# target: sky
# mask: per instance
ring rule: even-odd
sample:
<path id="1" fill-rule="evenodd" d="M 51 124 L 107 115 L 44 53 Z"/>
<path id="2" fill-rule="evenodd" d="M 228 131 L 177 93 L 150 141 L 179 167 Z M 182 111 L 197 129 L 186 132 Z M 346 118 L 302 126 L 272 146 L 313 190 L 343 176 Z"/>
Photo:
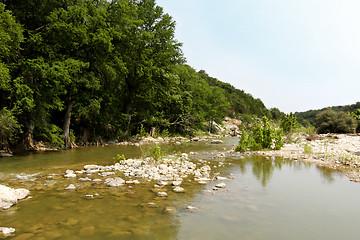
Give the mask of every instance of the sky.
<path id="1" fill-rule="evenodd" d="M 176 39 L 183 44 L 182 49 L 188 64 L 197 70 L 205 70 L 210 76 L 229 83 L 263 101 L 267 108 L 277 107 L 282 111 L 288 113 L 341 105 L 354 104 L 360 100 L 360 0 L 156 0 L 157 4 L 176 21 Z"/>

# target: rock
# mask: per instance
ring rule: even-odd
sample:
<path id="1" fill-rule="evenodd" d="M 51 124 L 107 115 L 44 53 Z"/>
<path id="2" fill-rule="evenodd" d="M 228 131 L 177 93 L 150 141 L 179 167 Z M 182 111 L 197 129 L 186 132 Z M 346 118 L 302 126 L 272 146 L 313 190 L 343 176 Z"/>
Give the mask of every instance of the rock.
<path id="1" fill-rule="evenodd" d="M 172 184 L 173 186 L 177 186 L 181 185 L 182 181 L 173 181 Z"/>
<path id="2" fill-rule="evenodd" d="M 91 236 L 93 235 L 95 231 L 95 227 L 93 226 L 86 226 L 88 227 L 84 227 L 79 230 L 79 235 L 82 236 Z"/>
<path id="3" fill-rule="evenodd" d="M 83 182 L 87 181 L 91 181 L 93 180 L 88 177 L 83 177 L 85 178 L 79 178 L 78 180 Z"/>
<path id="4" fill-rule="evenodd" d="M 165 197 L 169 195 L 165 192 L 158 192 L 157 195 L 161 197 Z"/>
<path id="5" fill-rule="evenodd" d="M 85 165 L 84 168 L 84 170 L 88 171 L 89 170 L 99 170 L 100 167 L 97 165 Z"/>
<path id="6" fill-rule="evenodd" d="M 192 211 L 195 211 L 199 209 L 197 208 L 189 205 L 185 208 Z"/>
<path id="7" fill-rule="evenodd" d="M 121 186 L 125 184 L 125 180 L 122 179 L 118 177 L 113 177 L 115 178 L 107 178 L 105 181 L 105 183 L 108 185 L 106 186 L 114 187 Z"/>
<path id="8" fill-rule="evenodd" d="M 63 234 L 61 232 L 57 231 L 47 231 L 42 234 L 46 240 L 58 239 L 59 238 L 63 236 Z"/>
<path id="9" fill-rule="evenodd" d="M 4 227 L 0 227 L 0 238 L 2 234 L 4 237 L 7 237 L 13 234 L 14 232 L 15 234 L 15 228 Z"/>
<path id="10" fill-rule="evenodd" d="M 220 183 L 215 186 L 217 188 L 225 188 L 226 186 L 226 184 L 224 183 Z"/>
<path id="11" fill-rule="evenodd" d="M 174 188 L 173 191 L 177 193 L 185 192 L 184 188 L 178 186 Z"/>
<path id="12" fill-rule="evenodd" d="M 4 209 L 8 209 L 9 208 L 13 205 L 17 203 L 19 199 L 20 200 L 26 198 L 30 193 L 30 191 L 26 189 L 13 189 L 9 187 L 3 186 L 5 185 L 0 185 L 0 208 Z"/>
<path id="13" fill-rule="evenodd" d="M 173 207 L 168 207 L 170 206 L 166 207 L 165 208 L 165 212 L 173 214 L 174 213 L 176 213 L 176 209 Z"/>
<path id="14" fill-rule="evenodd" d="M 15 237 L 11 239 L 14 240 L 27 240 L 33 237 L 34 236 L 36 235 L 32 233 L 24 233 L 19 235 L 18 235 Z"/>
<path id="15" fill-rule="evenodd" d="M 218 176 L 215 178 L 218 180 L 227 180 L 229 178 Z"/>
<path id="16" fill-rule="evenodd" d="M 223 141 L 221 140 L 213 140 L 212 139 L 211 144 L 223 144 Z"/>
<path id="17" fill-rule="evenodd" d="M 60 225 L 65 226 L 71 226 L 75 225 L 79 223 L 79 221 L 73 218 L 69 218 L 69 219 L 64 220 L 59 223 Z"/>
<path id="18" fill-rule="evenodd" d="M 160 186 L 164 186 L 168 185 L 168 182 L 160 180 L 160 181 L 156 184 Z"/>
<path id="19" fill-rule="evenodd" d="M 69 186 L 64 189 L 67 190 L 72 190 L 76 189 L 75 185 L 71 184 Z"/>

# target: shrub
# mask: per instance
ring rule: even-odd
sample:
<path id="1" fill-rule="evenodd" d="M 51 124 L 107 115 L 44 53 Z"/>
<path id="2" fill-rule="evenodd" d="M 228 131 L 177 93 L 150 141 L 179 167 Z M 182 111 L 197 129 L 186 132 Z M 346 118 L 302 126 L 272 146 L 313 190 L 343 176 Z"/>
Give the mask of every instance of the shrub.
<path id="1" fill-rule="evenodd" d="M 235 150 L 240 152 L 244 152 L 248 150 L 254 151 L 264 149 L 269 149 L 278 150 L 282 147 L 284 143 L 282 137 L 282 130 L 277 130 L 273 127 L 271 125 L 267 117 L 263 117 L 262 120 L 257 122 L 254 126 L 249 129 L 249 131 L 243 130 L 240 139 L 239 144 Z"/>
<path id="2" fill-rule="evenodd" d="M 317 132 L 320 133 L 353 133 L 357 126 L 357 122 L 354 118 L 347 114 L 343 112 L 336 112 L 332 110 L 328 109 L 321 112 L 316 115 L 316 122 Z"/>

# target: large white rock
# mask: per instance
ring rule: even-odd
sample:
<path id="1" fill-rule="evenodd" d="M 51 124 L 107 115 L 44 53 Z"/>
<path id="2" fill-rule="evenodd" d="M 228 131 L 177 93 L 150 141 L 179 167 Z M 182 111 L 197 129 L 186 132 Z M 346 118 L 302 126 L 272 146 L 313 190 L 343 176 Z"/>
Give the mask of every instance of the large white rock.
<path id="1" fill-rule="evenodd" d="M 4 227 L 0 227 L 0 237 L 2 233 L 5 237 L 6 237 L 14 233 L 15 232 L 15 228 Z"/>
<path id="2" fill-rule="evenodd" d="M 122 179 L 118 177 L 113 177 L 115 178 L 107 178 L 105 181 L 105 183 L 108 185 L 106 186 L 114 187 L 121 186 L 125 184 L 125 180 Z"/>
<path id="3" fill-rule="evenodd" d="M 20 200 L 26 198 L 30 193 L 30 191 L 26 189 L 13 189 L 9 187 L 2 185 L 0 185 L 0 208 L 4 209 L 8 209 L 9 208 L 13 205 L 17 203 L 19 199 Z"/>

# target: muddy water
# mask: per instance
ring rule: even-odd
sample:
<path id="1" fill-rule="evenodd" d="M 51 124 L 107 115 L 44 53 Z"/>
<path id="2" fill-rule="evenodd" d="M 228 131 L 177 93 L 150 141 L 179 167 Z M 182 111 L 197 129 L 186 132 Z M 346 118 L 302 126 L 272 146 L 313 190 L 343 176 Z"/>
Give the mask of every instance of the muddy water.
<path id="1" fill-rule="evenodd" d="M 102 183 L 90 182 L 80 182 L 75 179 L 64 179 L 63 174 L 66 169 L 80 170 L 85 164 L 113 164 L 117 154 L 124 154 L 128 159 L 150 154 L 152 146 L 133 147 L 127 146 L 90 147 L 77 150 L 26 155 L 0 160 L 0 183 L 12 187 L 24 187 L 31 191 L 32 198 L 20 202 L 8 210 L 0 212 L 0 226 L 16 227 L 16 236 L 11 239 L 341 239 L 358 239 L 358 224 L 360 192 L 360 185 L 348 181 L 344 174 L 323 169 L 300 162 L 271 158 L 229 156 L 225 159 L 216 157 L 217 153 L 231 148 L 238 139 L 228 138 L 223 145 L 212 145 L 205 142 L 187 143 L 179 146 L 165 145 L 161 148 L 168 152 L 199 152 L 191 156 L 192 161 L 205 160 L 209 161 L 213 171 L 231 179 L 221 181 L 215 180 L 205 185 L 184 181 L 182 185 L 186 193 L 173 193 L 170 186 L 164 188 L 169 194 L 167 198 L 157 196 L 152 182 L 140 180 L 142 184 L 111 188 Z M 226 188 L 215 191 L 211 189 L 219 182 L 226 182 Z M 71 183 L 79 187 L 75 190 L 63 190 Z M 198 210 L 187 210 L 188 205 L 194 206 Z M 175 213 L 169 213 L 164 210 L 170 207 Z M 225 165 L 219 166 L 220 161 Z"/>

